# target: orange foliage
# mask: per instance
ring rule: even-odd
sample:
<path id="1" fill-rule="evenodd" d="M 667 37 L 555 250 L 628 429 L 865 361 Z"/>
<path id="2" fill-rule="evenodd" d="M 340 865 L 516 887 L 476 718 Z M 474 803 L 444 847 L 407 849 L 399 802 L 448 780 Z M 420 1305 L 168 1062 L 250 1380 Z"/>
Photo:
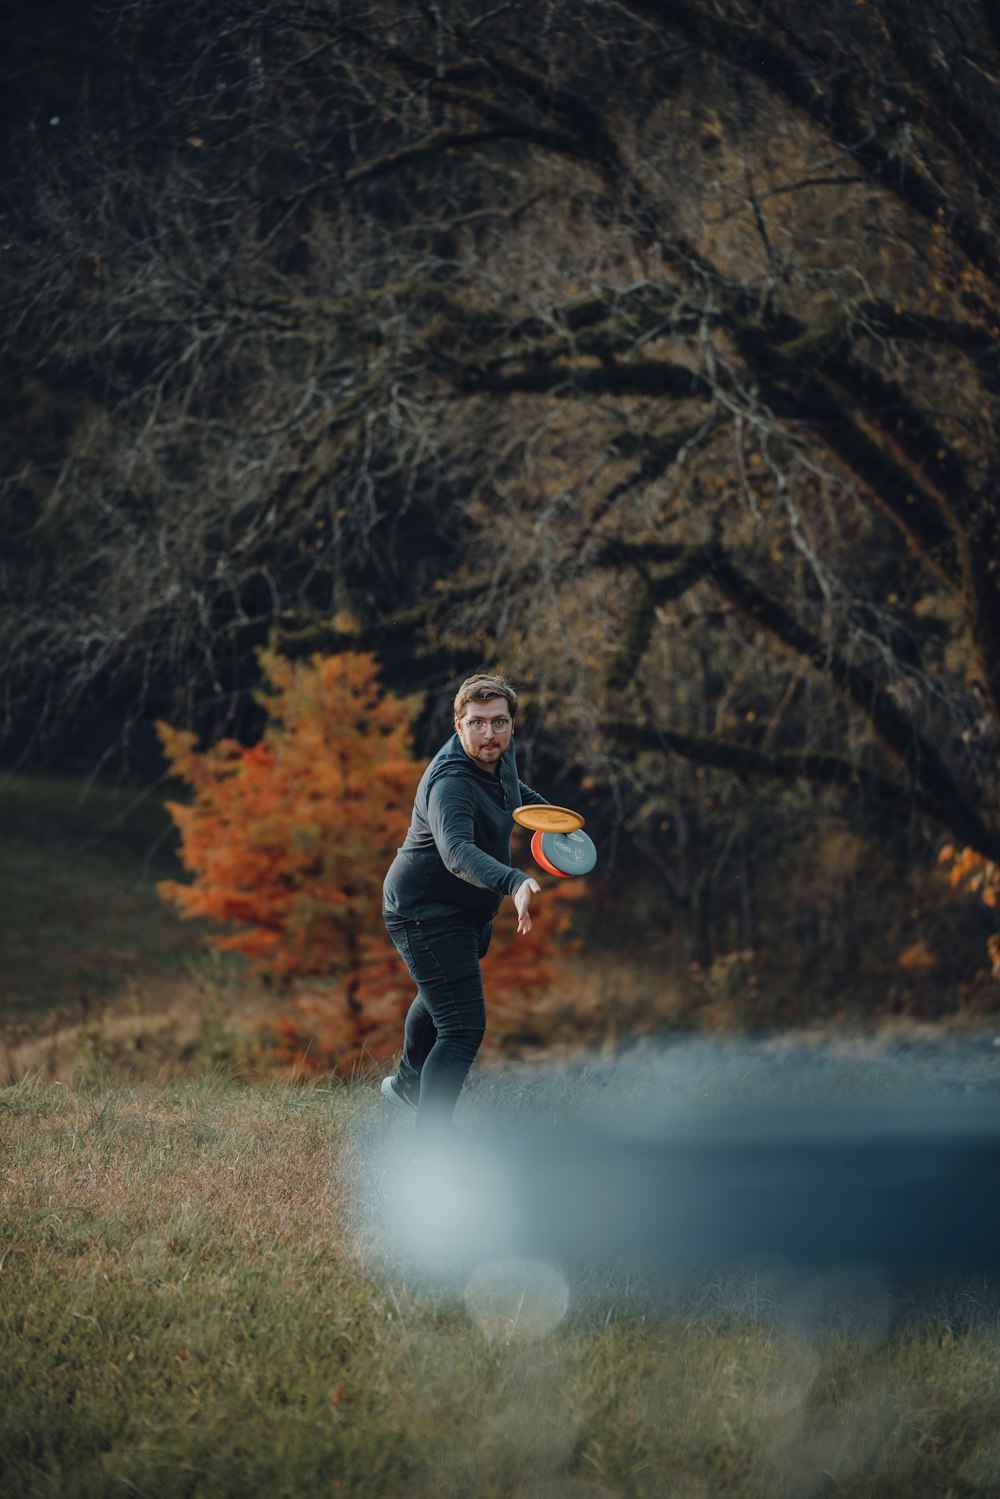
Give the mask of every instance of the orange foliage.
<path id="1" fill-rule="evenodd" d="M 938 862 L 950 866 L 949 877 L 952 888 L 960 888 L 971 894 L 978 894 L 987 907 L 996 908 L 1000 902 L 1000 866 L 969 847 L 959 850 L 949 844 L 942 848 L 938 855 Z M 987 941 L 993 978 L 1000 981 L 1000 934 L 992 934 Z"/>
<path id="2" fill-rule="evenodd" d="M 402 1002 L 397 972 L 399 962 L 381 921 L 381 884 L 386 868 L 405 833 L 420 768 L 411 756 L 411 725 L 416 705 L 380 692 L 373 654 L 349 652 L 296 664 L 268 650 L 259 658 L 270 688 L 260 695 L 271 720 L 263 741 L 251 748 L 227 739 L 199 752 L 194 735 L 159 723 L 158 731 L 173 774 L 193 788 L 194 802 L 169 808 L 181 835 L 181 861 L 195 877 L 190 885 L 164 881 L 157 889 L 187 917 L 207 917 L 228 927 L 210 936 L 216 945 L 242 952 L 253 968 L 286 990 L 295 979 L 335 979 L 340 1014 L 329 1039 L 334 1051 L 354 1051 L 377 1022 L 371 1008 L 393 993 L 397 1020 Z"/>

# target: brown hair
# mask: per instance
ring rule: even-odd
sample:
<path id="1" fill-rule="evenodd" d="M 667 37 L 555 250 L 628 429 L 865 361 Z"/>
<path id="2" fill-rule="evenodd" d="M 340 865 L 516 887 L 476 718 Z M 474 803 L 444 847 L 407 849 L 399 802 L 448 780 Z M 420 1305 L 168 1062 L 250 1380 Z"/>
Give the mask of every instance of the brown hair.
<path id="1" fill-rule="evenodd" d="M 456 718 L 460 718 L 463 710 L 471 702 L 481 703 L 496 697 L 505 697 L 512 720 L 516 715 L 518 698 L 515 690 L 502 675 L 476 674 L 463 682 L 454 700 L 454 713 Z"/>

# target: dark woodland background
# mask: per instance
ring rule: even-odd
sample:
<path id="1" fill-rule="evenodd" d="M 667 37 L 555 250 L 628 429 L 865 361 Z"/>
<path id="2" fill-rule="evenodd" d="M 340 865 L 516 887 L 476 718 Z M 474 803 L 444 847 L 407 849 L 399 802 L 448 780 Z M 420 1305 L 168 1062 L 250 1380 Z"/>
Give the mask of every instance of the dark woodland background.
<path id="1" fill-rule="evenodd" d="M 0 752 L 8 773 L 89 777 L 140 789 L 163 780 L 154 721 L 252 740 L 261 730 L 257 653 L 268 641 L 292 657 L 359 647 L 376 651 L 391 690 L 422 697 L 416 752 L 429 756 L 447 731 L 455 684 L 480 665 L 505 669 L 524 693 L 518 751 L 526 780 L 585 813 L 603 859 L 586 897 L 591 938 L 625 954 L 646 952 L 751 1023 L 839 1013 L 989 1013 L 999 1001 L 985 946 L 996 922 L 988 906 L 950 889 L 936 856 L 946 843 L 1000 860 L 1000 12 L 987 0 L 565 0 L 227 0 L 11 5 L 2 23 L 0 646 Z"/>

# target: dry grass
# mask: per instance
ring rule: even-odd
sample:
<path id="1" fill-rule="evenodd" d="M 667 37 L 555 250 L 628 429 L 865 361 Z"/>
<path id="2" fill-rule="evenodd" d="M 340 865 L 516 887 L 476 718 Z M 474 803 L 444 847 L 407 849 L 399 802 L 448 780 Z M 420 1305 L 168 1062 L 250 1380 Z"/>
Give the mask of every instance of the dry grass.
<path id="1" fill-rule="evenodd" d="M 0 1078 L 15 1082 L 32 1075 L 65 1082 L 107 1074 L 165 1079 L 216 1065 L 253 1080 L 269 1071 L 268 1053 L 261 1041 L 261 1025 L 281 1013 L 282 1002 L 251 979 L 229 955 L 191 954 L 187 960 L 188 976 L 171 978 L 152 976 L 128 982 L 93 1009 L 56 1008 L 32 1020 L 0 1028 Z M 490 1025 L 482 1051 L 483 1060 L 568 1057 L 590 1046 L 610 1052 L 620 1041 L 643 1032 L 674 1027 L 680 1004 L 660 975 L 598 957 L 591 962 L 572 956 L 561 965 L 560 982 L 543 1001 L 531 995 L 520 1009 L 490 1004 Z M 314 981 L 308 988 L 312 1002 L 322 1002 L 323 987 Z M 391 1045 L 401 1042 L 403 1011 Z M 390 1057 L 373 1057 L 373 1067 L 386 1066 Z"/>
<path id="2" fill-rule="evenodd" d="M 127 1077 L 166 1080 L 219 1066 L 247 1076 L 260 1075 L 263 1060 L 259 1045 L 259 1025 L 274 1012 L 274 999 L 255 985 L 235 978 L 220 986 L 199 976 L 178 979 L 149 979 L 112 996 L 96 1010 L 85 1012 L 57 1009 L 34 1021 L 9 1026 L 0 1032 L 0 1075 L 12 1082 L 35 1076 L 66 1083 L 112 1073 Z M 191 962 L 191 971 L 198 975 L 199 965 Z"/>

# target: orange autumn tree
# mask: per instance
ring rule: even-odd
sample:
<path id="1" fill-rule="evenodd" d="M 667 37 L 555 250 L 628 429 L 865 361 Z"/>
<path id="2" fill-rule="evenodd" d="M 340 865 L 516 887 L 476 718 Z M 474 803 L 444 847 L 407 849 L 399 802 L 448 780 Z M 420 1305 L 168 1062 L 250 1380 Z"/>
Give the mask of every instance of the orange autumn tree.
<path id="1" fill-rule="evenodd" d="M 221 925 L 209 938 L 215 945 L 242 953 L 253 969 L 287 993 L 298 980 L 332 980 L 317 1018 L 305 1002 L 272 1027 L 280 1057 L 292 1060 L 319 1028 L 324 1039 L 313 1058 L 315 1066 L 361 1055 L 382 1032 L 395 1032 L 407 998 L 398 960 L 381 921 L 381 884 L 386 868 L 405 833 L 420 769 L 411 753 L 411 727 L 417 704 L 381 691 L 374 655 L 351 651 L 294 664 L 270 649 L 259 656 L 268 687 L 258 695 L 270 721 L 262 741 L 251 748 L 228 739 L 198 751 L 194 734 L 159 723 L 158 731 L 170 769 L 194 791 L 192 803 L 168 805 L 181 836 L 180 861 L 194 877 L 192 883 L 162 882 L 157 889 L 188 918 L 206 917 Z"/>
<path id="2" fill-rule="evenodd" d="M 285 1012 L 266 1025 L 273 1061 L 303 1071 L 346 1068 L 391 1056 L 398 1046 L 413 986 L 381 920 L 381 886 L 386 870 L 406 831 L 421 766 L 411 758 L 411 727 L 417 704 L 382 692 L 373 654 L 348 652 L 296 664 L 269 650 L 259 657 L 269 687 L 258 695 L 269 716 L 264 738 L 251 748 L 229 739 L 199 751 L 195 734 L 160 723 L 156 726 L 172 773 L 194 792 L 190 804 L 167 804 L 181 835 L 180 861 L 193 876 L 191 883 L 162 882 L 157 890 L 188 918 L 208 918 L 218 925 L 208 939 L 219 947 L 237 951 L 286 998 Z M 545 1023 L 538 1002 L 553 980 L 552 943 L 564 935 L 568 920 L 560 891 L 548 892 L 529 938 L 517 938 L 512 902 L 498 920 L 486 967 L 488 990 L 500 1032 L 525 1030 L 522 1019 L 530 1010 L 534 1030 Z"/>

